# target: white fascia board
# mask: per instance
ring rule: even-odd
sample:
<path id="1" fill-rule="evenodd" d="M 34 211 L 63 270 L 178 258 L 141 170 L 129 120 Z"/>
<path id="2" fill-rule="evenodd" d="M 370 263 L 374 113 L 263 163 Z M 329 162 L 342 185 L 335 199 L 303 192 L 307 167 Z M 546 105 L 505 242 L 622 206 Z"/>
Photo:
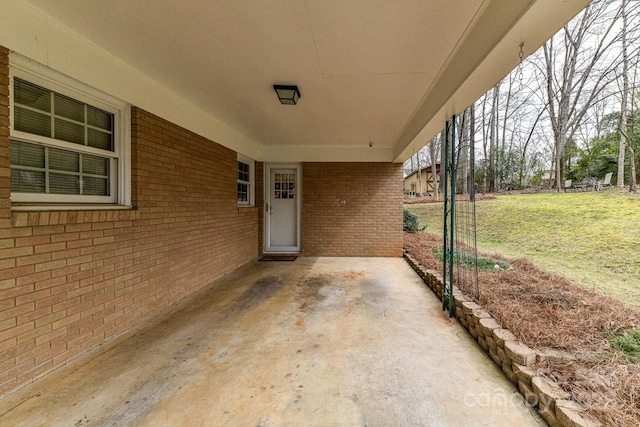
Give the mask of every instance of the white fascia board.
<path id="1" fill-rule="evenodd" d="M 260 145 L 218 119 L 98 46 L 30 4 L 26 2 L 14 0 L 3 0 L 0 16 L 0 45 L 132 105 L 140 108 L 235 151 L 253 158 L 259 158 L 261 151 Z"/>

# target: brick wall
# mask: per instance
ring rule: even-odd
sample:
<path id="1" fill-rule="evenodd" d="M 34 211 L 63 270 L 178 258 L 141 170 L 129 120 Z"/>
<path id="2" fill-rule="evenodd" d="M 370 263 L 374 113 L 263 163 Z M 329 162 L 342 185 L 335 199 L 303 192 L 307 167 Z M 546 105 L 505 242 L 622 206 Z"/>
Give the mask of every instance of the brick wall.
<path id="1" fill-rule="evenodd" d="M 10 204 L 8 85 L 8 51 L 0 47 L 0 396 L 5 394 L 64 364 L 167 311 L 172 304 L 257 256 L 258 240 L 258 208 L 238 209 L 236 203 L 236 153 L 139 109 L 132 109 L 132 191 L 135 210 L 115 211 L 12 212 Z"/>
<path id="2" fill-rule="evenodd" d="M 304 163 L 302 169 L 303 174 L 302 203 L 302 251 L 304 256 L 402 256 L 402 202 L 403 196 L 402 165 L 389 163 Z M 346 201 L 344 207 L 339 204 L 340 198 Z"/>

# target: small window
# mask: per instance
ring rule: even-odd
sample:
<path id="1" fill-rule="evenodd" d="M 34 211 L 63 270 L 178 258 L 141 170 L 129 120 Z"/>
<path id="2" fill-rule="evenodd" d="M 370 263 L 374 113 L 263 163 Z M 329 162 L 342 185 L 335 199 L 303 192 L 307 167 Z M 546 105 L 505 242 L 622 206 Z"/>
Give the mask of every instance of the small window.
<path id="1" fill-rule="evenodd" d="M 254 195 L 253 197 L 254 189 L 254 161 L 238 154 L 237 167 L 237 202 L 239 206 L 254 206 Z"/>
<path id="2" fill-rule="evenodd" d="M 10 158 L 11 168 L 11 200 L 17 203 L 111 204 L 130 205 L 130 195 L 127 169 L 129 148 L 128 133 L 125 128 L 128 121 L 128 109 L 125 104 L 47 69 L 43 75 L 42 69 L 36 74 L 22 67 L 20 57 L 14 64 L 12 56 L 11 98 Z"/>

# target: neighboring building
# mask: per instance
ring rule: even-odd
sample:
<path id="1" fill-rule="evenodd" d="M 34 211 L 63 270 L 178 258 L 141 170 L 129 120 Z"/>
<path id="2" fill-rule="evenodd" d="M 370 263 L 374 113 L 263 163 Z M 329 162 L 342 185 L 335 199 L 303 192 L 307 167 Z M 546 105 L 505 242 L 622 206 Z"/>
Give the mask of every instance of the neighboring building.
<path id="1" fill-rule="evenodd" d="M 175 303 L 264 253 L 296 253 L 306 256 L 402 256 L 402 161 L 443 128 L 447 118 L 466 107 L 518 64 L 521 41 L 530 54 L 587 4 L 588 0 L 471 0 L 450 6 L 449 2 L 382 2 L 373 7 L 367 1 L 325 2 L 288 1 L 278 5 L 258 1 L 154 2 L 47 0 L 4 0 L 0 17 L 0 367 L 0 397 L 78 359 L 89 357 L 169 311 Z M 300 85 L 299 105 L 280 105 L 272 86 L 279 83 Z"/>
<path id="2" fill-rule="evenodd" d="M 405 196 L 413 197 L 430 196 L 434 194 L 432 167 L 431 165 L 423 168 L 419 171 L 417 170 L 404 178 L 404 184 Z M 440 181 L 440 164 L 436 163 L 436 177 L 435 181 L 437 186 L 439 187 Z M 422 194 L 420 191 L 422 188 Z"/>

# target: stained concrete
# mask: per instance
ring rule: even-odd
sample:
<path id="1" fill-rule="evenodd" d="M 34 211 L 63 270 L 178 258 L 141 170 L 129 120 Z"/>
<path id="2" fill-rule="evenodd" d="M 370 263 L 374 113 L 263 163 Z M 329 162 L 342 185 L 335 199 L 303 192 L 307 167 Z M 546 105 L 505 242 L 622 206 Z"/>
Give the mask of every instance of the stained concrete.
<path id="1" fill-rule="evenodd" d="M 165 319 L 106 352 L 53 385 L 44 386 L 40 393 L 0 417 L 0 425 L 25 426 L 118 426 L 122 425 L 163 426 L 532 426 L 545 425 L 535 413 L 525 407 L 514 388 L 468 336 L 466 332 L 441 311 L 439 302 L 402 258 L 300 258 L 294 262 L 254 262 L 205 288 Z"/>

